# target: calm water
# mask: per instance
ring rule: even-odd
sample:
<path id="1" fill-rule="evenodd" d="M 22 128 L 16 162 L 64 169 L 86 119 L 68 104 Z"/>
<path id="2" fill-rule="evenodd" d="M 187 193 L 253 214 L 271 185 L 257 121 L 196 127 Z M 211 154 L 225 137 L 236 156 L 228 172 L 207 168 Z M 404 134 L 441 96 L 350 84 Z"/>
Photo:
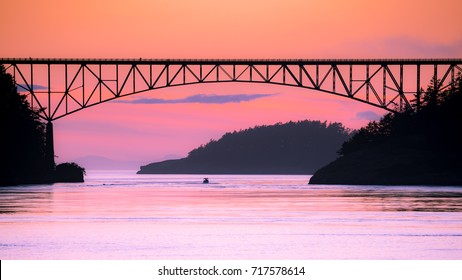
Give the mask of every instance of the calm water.
<path id="1" fill-rule="evenodd" d="M 209 176 L 211 184 L 203 185 L 201 175 L 137 175 L 132 172 L 93 172 L 88 173 L 85 183 L 44 185 L 0 188 L 0 259 L 462 259 L 462 187 L 421 187 L 329 186 L 307 185 L 309 176 L 278 176 L 218 175 Z"/>

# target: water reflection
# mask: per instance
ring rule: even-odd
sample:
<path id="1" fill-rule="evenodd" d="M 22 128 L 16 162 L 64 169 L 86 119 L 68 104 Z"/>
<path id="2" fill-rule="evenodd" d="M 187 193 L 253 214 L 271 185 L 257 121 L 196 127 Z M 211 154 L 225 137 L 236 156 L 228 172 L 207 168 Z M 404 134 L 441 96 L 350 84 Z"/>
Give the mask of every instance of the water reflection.
<path id="1" fill-rule="evenodd" d="M 37 213 L 37 211 L 44 213 L 45 212 L 50 212 L 49 205 L 50 207 L 53 197 L 52 186 L 16 186 L 14 187 L 0 187 L 0 214 L 25 213 Z"/>
<path id="2" fill-rule="evenodd" d="M 438 187 L 427 187 L 424 191 L 422 188 L 408 187 L 408 190 L 399 190 L 393 189 L 387 190 L 386 187 L 377 187 L 377 190 L 370 190 L 362 191 L 352 190 L 340 191 L 339 197 L 350 198 L 357 203 L 364 207 L 363 211 L 414 211 L 437 212 L 462 212 L 462 189 L 459 191 L 444 191 L 438 190 Z M 436 191 L 428 190 L 432 188 L 436 188 Z"/>
<path id="3" fill-rule="evenodd" d="M 306 185 L 307 176 L 213 176 L 209 185 L 202 184 L 203 175 L 139 176 L 133 174 L 109 173 L 94 176 L 90 173 L 85 183 L 0 188 L 0 229 L 2 236 L 0 247 L 0 258 L 7 259 L 241 259 L 462 259 L 462 188 L 450 187 L 426 187 L 336 186 Z"/>
<path id="4" fill-rule="evenodd" d="M 91 180 L 83 184 L 65 184 L 7 187 L 0 188 L 0 214 L 25 213 L 65 213 L 86 214 L 97 213 L 110 215 L 127 211 L 130 216 L 130 211 L 152 209 L 157 206 L 162 209 L 189 208 L 194 209 L 200 207 L 207 209 L 207 207 L 228 209 L 252 209 L 257 207 L 262 211 L 301 212 L 324 211 L 369 211 L 388 212 L 405 211 L 428 212 L 462 212 L 462 188 L 452 187 L 422 187 L 404 186 L 398 187 L 376 186 L 339 186 L 305 185 L 305 179 L 299 180 L 277 178 L 252 180 L 240 178 L 234 181 L 229 179 L 216 180 L 215 185 L 206 187 L 188 178 L 175 181 L 170 178 L 161 177 L 153 181 L 142 178 L 112 181 L 99 178 L 96 182 Z"/>
<path id="5" fill-rule="evenodd" d="M 415 211 L 438 212 L 458 212 L 462 211 L 462 192 L 444 191 L 417 191 L 411 190 L 409 191 L 394 191 L 390 193 L 378 192 L 369 196 L 363 195 L 364 199 L 367 200 L 374 199 L 372 200 L 380 199 L 382 202 L 382 207 L 383 211 Z"/>

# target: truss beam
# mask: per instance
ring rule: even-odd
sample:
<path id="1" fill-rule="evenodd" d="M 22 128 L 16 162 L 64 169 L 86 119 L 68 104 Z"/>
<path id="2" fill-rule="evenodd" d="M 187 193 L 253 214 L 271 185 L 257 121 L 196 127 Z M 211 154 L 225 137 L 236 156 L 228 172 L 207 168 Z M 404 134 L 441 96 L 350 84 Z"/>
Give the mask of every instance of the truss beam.
<path id="1" fill-rule="evenodd" d="M 432 79 L 436 81 L 439 89 L 451 87 L 455 80 L 455 74 L 462 72 L 462 59 L 304 59 L 266 60 L 236 59 L 232 60 L 222 59 L 215 60 L 211 59 L 54 59 L 0 58 L 0 61 L 14 77 L 18 90 L 28 96 L 31 106 L 40 110 L 40 117 L 48 121 L 55 120 L 89 107 L 122 97 L 161 88 L 194 84 L 227 82 L 263 83 L 297 87 L 320 91 L 356 100 L 388 111 L 395 112 L 422 104 L 421 86 L 430 84 Z"/>

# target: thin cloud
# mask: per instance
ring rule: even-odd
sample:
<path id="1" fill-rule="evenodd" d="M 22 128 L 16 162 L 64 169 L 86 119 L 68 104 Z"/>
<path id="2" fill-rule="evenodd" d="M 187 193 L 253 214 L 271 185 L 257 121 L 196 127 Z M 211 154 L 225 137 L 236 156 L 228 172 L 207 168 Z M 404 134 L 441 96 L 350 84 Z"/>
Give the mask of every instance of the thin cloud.
<path id="1" fill-rule="evenodd" d="M 405 37 L 396 37 L 394 38 L 389 38 L 385 40 L 384 44 L 386 48 L 395 52 L 402 53 L 411 56 L 417 54 L 421 56 L 444 57 L 457 57 L 461 55 L 462 44 L 462 40 L 457 41 L 449 44 L 445 44 L 429 42 L 413 38 Z"/>
<path id="2" fill-rule="evenodd" d="M 24 92 L 28 91 L 28 86 L 25 84 L 17 84 L 17 91 L 20 92 Z M 48 90 L 48 87 L 46 86 L 41 85 L 37 84 L 34 84 L 30 86 L 35 90 Z"/>
<path id="3" fill-rule="evenodd" d="M 200 94 L 196 94 L 184 98 L 176 99 L 170 99 L 148 98 L 143 98 L 132 100 L 119 100 L 115 102 L 121 103 L 142 104 L 170 104 L 193 103 L 216 104 L 235 103 L 246 102 L 258 99 L 276 95 L 274 94 L 236 94 L 232 95 Z"/>
<path id="4" fill-rule="evenodd" d="M 368 120 L 375 121 L 380 120 L 381 116 L 378 114 L 372 111 L 361 111 L 363 112 L 358 112 L 356 115 L 357 119 L 364 120 Z"/>
<path id="5" fill-rule="evenodd" d="M 391 37 L 375 41 L 365 41 L 360 43 L 356 42 L 352 44 L 356 50 L 361 50 L 364 55 L 383 56 L 417 58 L 426 58 L 424 57 L 443 58 L 447 57 L 449 58 L 462 56 L 462 40 L 455 41 L 451 43 L 444 44 L 426 41 L 416 38 L 403 36 L 399 37 Z"/>

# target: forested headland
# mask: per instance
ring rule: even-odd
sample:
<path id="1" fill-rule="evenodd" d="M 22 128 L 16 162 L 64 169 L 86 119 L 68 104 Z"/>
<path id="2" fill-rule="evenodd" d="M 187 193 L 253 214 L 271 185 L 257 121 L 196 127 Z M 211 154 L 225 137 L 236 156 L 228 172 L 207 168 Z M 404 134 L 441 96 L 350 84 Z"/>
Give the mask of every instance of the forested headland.
<path id="1" fill-rule="evenodd" d="M 400 113 L 390 113 L 386 115 L 379 121 L 370 122 L 366 127 L 362 128 L 348 141 L 343 144 L 339 152 L 340 158 L 317 171 L 310 180 L 310 184 L 336 184 L 399 185 L 462 185 L 462 80 L 460 72 L 454 84 L 444 89 L 440 89 L 440 80 L 433 80 L 423 95 L 423 101 L 420 107 L 416 109 L 410 109 Z"/>
<path id="2" fill-rule="evenodd" d="M 306 120 L 297 122 L 279 123 L 272 125 L 264 125 L 224 134 L 219 140 L 213 140 L 189 152 L 186 158 L 153 163 L 141 167 L 137 174 L 277 174 L 311 174 L 322 166 L 337 158 L 336 151 L 340 148 L 342 143 L 350 137 L 350 130 L 339 123 L 331 123 Z"/>
<path id="3" fill-rule="evenodd" d="M 41 121 L 38 115 L 38 111 L 30 107 L 25 95 L 19 94 L 16 87 L 12 76 L 7 73 L 4 66 L 0 64 L 0 120 L 2 129 L 0 147 L 0 186 L 6 186 L 24 184 L 31 184 L 52 183 L 58 181 L 63 181 L 76 180 L 74 175 L 76 171 L 81 173 L 83 179 L 84 169 L 74 164 L 66 164 L 57 168 L 53 164 L 49 164 L 49 156 L 54 157 L 54 155 L 47 154 L 46 141 L 46 124 Z M 70 175 L 67 171 L 73 170 Z"/>

